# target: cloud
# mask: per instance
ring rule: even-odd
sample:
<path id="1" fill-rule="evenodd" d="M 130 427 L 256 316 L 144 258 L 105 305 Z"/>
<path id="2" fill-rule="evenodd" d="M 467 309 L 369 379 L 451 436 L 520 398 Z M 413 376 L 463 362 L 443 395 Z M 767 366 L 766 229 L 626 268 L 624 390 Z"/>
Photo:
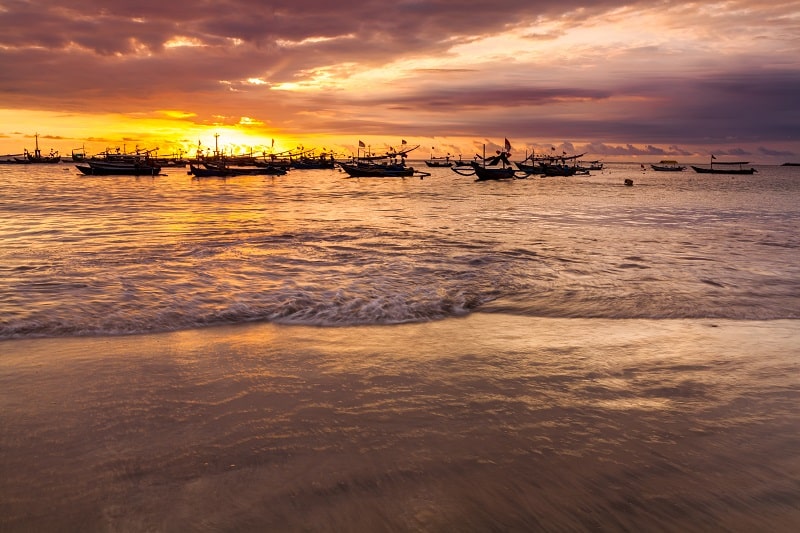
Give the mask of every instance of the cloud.
<path id="1" fill-rule="evenodd" d="M 776 150 L 765 148 L 767 147 L 760 146 L 758 149 L 758 153 L 769 156 L 793 156 L 797 155 L 797 152 L 785 150 Z"/>
<path id="2" fill-rule="evenodd" d="M 147 114 L 169 109 L 177 120 L 199 124 L 215 123 L 215 116 L 248 117 L 247 127 L 260 124 L 296 133 L 411 133 L 419 135 L 569 139 L 584 143 L 600 143 L 609 150 L 644 150 L 650 155 L 678 155 L 672 147 L 707 144 L 768 146 L 800 142 L 800 71 L 796 35 L 800 34 L 800 2 L 778 2 L 768 5 L 732 0 L 722 10 L 711 4 L 680 2 L 643 2 L 510 0 L 499 5 L 483 0 L 322 1 L 318 0 L 231 0 L 184 2 L 74 0 L 70 2 L 12 0 L 0 7 L 0 95 L 5 108 L 48 110 L 53 112 Z"/>

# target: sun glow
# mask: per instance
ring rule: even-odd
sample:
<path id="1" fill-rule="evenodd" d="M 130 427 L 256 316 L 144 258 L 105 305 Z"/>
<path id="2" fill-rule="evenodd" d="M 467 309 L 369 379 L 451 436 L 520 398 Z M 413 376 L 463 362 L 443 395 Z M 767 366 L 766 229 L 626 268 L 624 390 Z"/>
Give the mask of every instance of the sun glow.
<path id="1" fill-rule="evenodd" d="M 221 116 L 215 117 L 214 123 L 199 123 L 192 120 L 198 116 L 194 113 L 180 110 L 163 110 L 132 115 L 124 114 L 55 114 L 31 110 L 0 110 L 0 122 L 3 126 L 0 136 L 0 154 L 21 153 L 24 148 L 31 149 L 34 132 L 40 134 L 39 143 L 46 150 L 53 149 L 68 155 L 75 147 L 85 147 L 86 153 L 95 154 L 110 148 L 137 145 L 141 148 L 159 148 L 159 153 L 196 153 L 199 140 L 204 149 L 214 149 L 216 143 L 221 151 L 228 153 L 257 153 L 289 149 L 303 141 L 287 137 L 256 118 L 244 116 L 233 119 Z M 30 124 L 46 124 L 48 128 L 33 132 Z"/>

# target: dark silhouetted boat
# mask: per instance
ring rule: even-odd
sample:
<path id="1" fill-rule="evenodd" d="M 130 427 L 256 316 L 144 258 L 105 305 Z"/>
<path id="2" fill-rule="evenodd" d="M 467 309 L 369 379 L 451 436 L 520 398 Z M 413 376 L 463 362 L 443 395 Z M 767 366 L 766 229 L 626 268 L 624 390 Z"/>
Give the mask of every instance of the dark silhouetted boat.
<path id="1" fill-rule="evenodd" d="M 429 167 L 435 167 L 433 168 L 442 167 L 452 167 L 454 162 L 450 161 L 450 156 L 449 152 L 446 156 L 437 156 L 439 157 L 433 155 L 433 149 L 432 147 L 431 157 L 424 163 Z"/>
<path id="2" fill-rule="evenodd" d="M 48 156 L 43 156 L 39 148 L 38 139 L 39 133 L 35 134 L 35 151 L 32 153 L 25 148 L 22 157 L 14 157 L 11 159 L 4 159 L 3 163 L 30 164 L 52 164 L 61 162 L 61 157 L 57 151 L 51 150 Z"/>
<path id="3" fill-rule="evenodd" d="M 604 166 L 603 162 L 598 160 L 593 161 L 587 161 L 589 162 L 582 161 L 578 161 L 576 168 L 580 171 L 599 171 L 603 170 Z"/>
<path id="4" fill-rule="evenodd" d="M 432 158 L 428 160 L 425 160 L 425 164 L 429 167 L 453 167 L 453 162 L 449 160 L 449 155 L 444 158 Z"/>
<path id="5" fill-rule="evenodd" d="M 537 157 L 532 153 L 520 162 L 515 162 L 516 167 L 529 174 L 535 174 L 550 177 L 559 177 L 572 176 L 578 174 L 588 174 L 589 170 L 578 165 L 577 160 L 586 154 L 567 155 L 564 151 L 560 156 L 555 154 Z"/>
<path id="6" fill-rule="evenodd" d="M 408 147 L 397 150 L 390 148 L 386 153 L 379 155 L 372 154 L 369 149 L 363 142 L 359 141 L 357 156 L 346 162 L 337 162 L 341 169 L 351 177 L 412 177 L 416 172 L 414 168 L 406 165 L 406 155 L 420 146 Z M 403 140 L 401 145 L 406 146 L 407 142 Z M 424 176 L 428 174 L 419 173 Z"/>
<path id="7" fill-rule="evenodd" d="M 704 167 L 700 167 L 692 165 L 692 167 L 697 173 L 710 174 L 722 174 L 745 175 L 749 175 L 757 172 L 755 168 L 745 168 L 744 166 L 750 163 L 745 161 L 729 162 L 714 162 L 716 157 L 712 154 L 709 168 Z M 717 164 L 717 168 L 713 167 Z"/>
<path id="8" fill-rule="evenodd" d="M 267 166 L 249 165 L 232 165 L 228 164 L 224 161 L 210 162 L 195 164 L 190 162 L 190 169 L 189 174 L 197 178 L 206 177 L 224 177 L 270 175 L 268 176 L 287 175 L 287 170 L 283 168 Z"/>
<path id="9" fill-rule="evenodd" d="M 144 175 L 149 175 L 154 176 L 160 173 L 161 167 L 151 161 L 127 162 L 105 162 L 101 161 L 87 160 L 84 164 L 76 165 L 76 168 L 85 175 L 133 175 L 137 176 Z"/>
<path id="10" fill-rule="evenodd" d="M 158 148 L 150 150 L 137 150 L 133 153 L 115 152 L 106 151 L 94 157 L 83 160 L 81 164 L 74 165 L 82 174 L 99 176 L 110 175 L 129 175 L 138 176 L 147 175 L 154 176 L 160 173 L 161 167 L 151 155 Z"/>
<path id="11" fill-rule="evenodd" d="M 295 169 L 331 169 L 335 168 L 335 159 L 333 153 L 330 154 L 324 151 L 318 155 L 314 155 L 314 150 L 311 150 L 292 160 L 290 166 Z"/>
<path id="12" fill-rule="evenodd" d="M 684 171 L 688 167 L 681 165 L 679 165 L 677 161 L 671 160 L 662 160 L 657 164 L 652 164 L 650 165 L 653 170 L 663 172 L 671 172 Z"/>
<path id="13" fill-rule="evenodd" d="M 457 165 L 451 168 L 452 171 L 460 175 L 467 176 L 475 175 L 477 181 L 503 180 L 506 179 L 524 179 L 529 173 L 519 170 L 523 173 L 519 175 L 508 158 L 511 153 L 511 146 L 509 140 L 505 139 L 504 150 L 498 150 L 494 156 L 486 157 L 485 153 L 486 149 L 485 145 L 483 146 L 484 156 L 476 154 L 475 160 L 469 162 L 469 166 Z"/>

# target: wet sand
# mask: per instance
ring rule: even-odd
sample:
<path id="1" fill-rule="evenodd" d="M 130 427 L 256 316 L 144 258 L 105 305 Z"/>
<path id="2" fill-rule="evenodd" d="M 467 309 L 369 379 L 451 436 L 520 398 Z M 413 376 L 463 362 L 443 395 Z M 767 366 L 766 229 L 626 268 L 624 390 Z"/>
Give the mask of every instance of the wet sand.
<path id="1" fill-rule="evenodd" d="M 800 525 L 800 325 L 795 321 L 745 322 L 730 321 L 542 319 L 478 313 L 462 319 L 394 326 L 319 328 L 257 324 L 142 336 L 2 341 L 0 351 L 0 531 L 633 531 L 796 531 Z"/>

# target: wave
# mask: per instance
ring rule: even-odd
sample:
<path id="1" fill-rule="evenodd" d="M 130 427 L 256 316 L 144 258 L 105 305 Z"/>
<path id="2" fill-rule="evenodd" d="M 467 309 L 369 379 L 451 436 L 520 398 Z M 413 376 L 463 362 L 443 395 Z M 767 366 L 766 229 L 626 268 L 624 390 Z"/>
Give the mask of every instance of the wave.
<path id="1" fill-rule="evenodd" d="M 425 322 L 460 317 L 476 312 L 552 318 L 673 319 L 723 319 L 756 320 L 799 319 L 800 313 L 788 295 L 781 304 L 760 305 L 756 300 L 710 304 L 705 298 L 680 298 L 673 295 L 668 299 L 645 294 L 614 297 L 594 295 L 588 296 L 569 291 L 561 294 L 512 294 L 501 295 L 440 289 L 403 292 L 376 292 L 364 294 L 343 290 L 317 292 L 305 290 L 277 292 L 260 301 L 232 301 L 213 310 L 188 304 L 157 310 L 131 306 L 113 313 L 102 313 L 99 308 L 85 308 L 81 314 L 68 309 L 0 324 L 0 339 L 148 334 L 215 326 L 256 322 L 323 327 L 374 326 Z"/>
<path id="2" fill-rule="evenodd" d="M 345 290 L 318 292 L 296 290 L 289 292 L 277 292 L 259 301 L 234 301 L 212 310 L 207 306 L 177 306 L 170 309 L 146 309 L 135 306 L 109 314 L 83 306 L 84 312 L 76 314 L 65 308 L 59 312 L 52 309 L 45 315 L 0 323 L 0 339 L 15 339 L 33 337 L 54 337 L 124 335 L 166 332 L 212 326 L 256 322 L 327 327 L 373 325 L 387 325 L 416 322 L 425 322 L 466 315 L 488 301 L 493 296 L 446 291 L 400 293 L 392 292 L 368 294 L 351 293 Z"/>

